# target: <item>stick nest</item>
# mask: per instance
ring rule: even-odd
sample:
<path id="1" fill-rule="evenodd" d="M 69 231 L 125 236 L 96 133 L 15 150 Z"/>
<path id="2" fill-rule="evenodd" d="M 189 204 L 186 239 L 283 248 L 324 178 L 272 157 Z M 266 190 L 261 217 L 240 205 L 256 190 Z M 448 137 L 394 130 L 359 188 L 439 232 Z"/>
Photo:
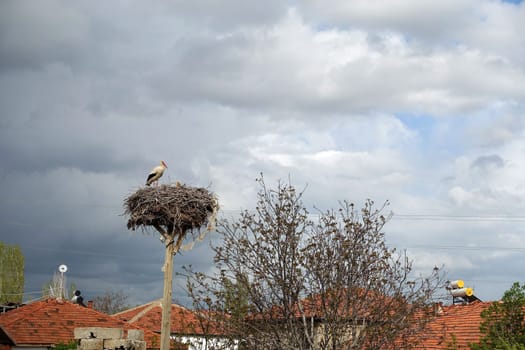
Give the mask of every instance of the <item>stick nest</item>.
<path id="1" fill-rule="evenodd" d="M 219 205 L 216 196 L 207 189 L 187 186 L 177 183 L 176 185 L 170 184 L 153 187 L 142 187 L 124 200 L 125 215 L 130 215 L 127 224 L 128 229 L 135 230 L 139 227 L 144 230 L 151 226 L 159 230 L 162 234 L 171 236 L 184 235 L 188 232 L 198 232 L 206 226 L 208 230 L 213 229 Z"/>

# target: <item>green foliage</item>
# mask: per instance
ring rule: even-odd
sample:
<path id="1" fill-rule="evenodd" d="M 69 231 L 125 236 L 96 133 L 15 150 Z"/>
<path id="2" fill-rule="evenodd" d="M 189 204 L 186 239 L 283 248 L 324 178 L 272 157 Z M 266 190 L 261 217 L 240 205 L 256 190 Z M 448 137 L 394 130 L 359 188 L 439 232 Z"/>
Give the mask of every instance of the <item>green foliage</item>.
<path id="1" fill-rule="evenodd" d="M 19 246 L 15 245 L 8 245 L 0 241 L 0 303 L 12 302 L 19 303 L 23 302 L 24 280 L 24 257 Z"/>
<path id="2" fill-rule="evenodd" d="M 446 350 L 458 350 L 457 338 L 456 338 L 455 334 L 452 334 L 451 336 L 451 340 L 447 343 Z"/>
<path id="3" fill-rule="evenodd" d="M 224 308 L 232 318 L 234 318 L 239 321 L 243 320 L 249 312 L 248 295 L 248 287 L 249 281 L 247 275 L 240 275 L 233 281 L 225 276 L 223 281 L 224 295 Z"/>
<path id="4" fill-rule="evenodd" d="M 525 324 L 524 320 L 525 312 L 525 286 L 520 286 L 519 282 L 515 282 L 511 288 L 505 292 L 501 302 L 496 302 L 480 314 L 483 320 L 480 326 L 480 330 L 482 337 L 479 344 L 474 344 L 470 347 L 475 350 L 501 349 L 510 350 L 520 350 L 524 348 L 525 344 Z"/>
<path id="5" fill-rule="evenodd" d="M 503 350 L 525 350 L 525 345 L 521 344 L 509 344 L 508 342 L 504 342 L 503 345 Z"/>
<path id="6" fill-rule="evenodd" d="M 501 350 L 525 350 L 525 345 L 523 344 L 517 344 L 509 342 L 510 341 L 500 339 L 498 345 L 490 345 L 486 343 L 482 344 L 481 346 L 477 345 L 478 344 L 472 346 L 472 349 L 489 350 L 494 350 L 492 349 Z"/>
<path id="7" fill-rule="evenodd" d="M 61 342 L 55 345 L 53 349 L 56 350 L 68 350 L 77 349 L 77 344 L 75 340 L 72 340 L 67 343 Z"/>

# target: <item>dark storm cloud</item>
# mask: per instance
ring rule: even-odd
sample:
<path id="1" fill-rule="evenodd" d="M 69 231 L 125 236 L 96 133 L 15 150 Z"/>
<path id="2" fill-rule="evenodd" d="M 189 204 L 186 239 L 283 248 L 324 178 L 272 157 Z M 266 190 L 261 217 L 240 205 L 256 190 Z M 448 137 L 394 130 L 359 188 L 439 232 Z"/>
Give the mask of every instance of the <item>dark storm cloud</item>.
<path id="1" fill-rule="evenodd" d="M 97 54 L 93 51 L 94 47 L 90 41 L 91 27 L 90 18 L 78 8 L 66 2 L 54 1 L 46 1 L 44 6 L 36 6 L 30 2 L 8 1 L 0 3 L 0 70 L 5 71 L 9 69 L 29 70 L 41 69 L 50 63 L 59 62 L 68 66 L 75 66 L 79 62 L 85 62 Z"/>
<path id="2" fill-rule="evenodd" d="M 67 276 L 69 283 L 74 283 L 78 289 L 82 290 L 86 298 L 92 298 L 107 290 L 116 290 L 134 288 L 134 295 L 130 295 L 132 302 L 138 303 L 160 298 L 162 289 L 162 266 L 164 262 L 164 246 L 155 233 L 146 234 L 126 230 L 124 217 L 115 216 L 115 221 L 120 224 L 120 229 L 113 229 L 107 226 L 104 234 L 91 229 L 86 225 L 76 228 L 52 227 L 50 219 L 46 226 L 42 225 L 21 228 L 7 223 L 11 234 L 10 242 L 21 246 L 25 257 L 26 281 L 26 292 L 41 290 L 42 285 L 52 279 L 60 264 L 66 264 L 68 268 Z M 190 264 L 203 271 L 211 262 L 211 253 L 208 247 L 209 240 L 195 244 L 194 250 L 190 253 L 183 252 L 175 257 L 175 272 L 182 272 L 181 266 Z M 184 296 L 180 284 L 176 289 L 175 295 Z M 151 286 L 155 286 L 156 290 L 150 290 Z M 57 218 L 57 225 L 62 220 Z"/>
<path id="3" fill-rule="evenodd" d="M 47 145 L 36 138 L 27 138 L 28 142 L 25 147 L 15 148 L 11 137 L 4 137 L 0 143 L 4 153 L 2 158 L 7 169 L 17 169 L 17 171 L 30 172 L 46 170 L 58 168 L 75 168 L 87 171 L 98 172 L 103 172 L 113 170 L 117 167 L 124 168 L 131 168 L 132 164 L 116 160 L 112 154 L 112 150 L 103 145 L 76 145 L 76 140 L 64 143 L 71 145 L 65 148 L 59 143 L 59 140 L 52 140 L 52 143 Z"/>
<path id="4" fill-rule="evenodd" d="M 89 1 L 81 1 L 74 4 L 62 1 L 49 0 L 41 3 L 46 6 L 36 6 L 32 3 L 7 0 L 0 3 L 0 69 L 39 69 L 55 61 L 80 70 L 93 69 L 105 71 L 113 64 L 112 59 L 122 59 L 118 63 L 124 66 L 132 62 L 145 64 L 156 61 L 154 57 L 145 57 L 133 50 L 133 44 L 151 44 L 154 51 L 159 40 L 164 40 L 164 44 L 174 41 L 184 33 L 208 27 L 217 32 L 235 30 L 240 27 L 249 27 L 272 24 L 285 14 L 287 5 L 285 1 L 273 1 L 263 3 L 244 1 L 235 2 L 227 1 L 176 1 L 162 4 L 134 2 L 107 4 L 100 4 L 94 8 Z M 162 27 L 158 25 L 163 22 L 170 25 Z M 130 57 L 126 53 L 139 56 Z"/>

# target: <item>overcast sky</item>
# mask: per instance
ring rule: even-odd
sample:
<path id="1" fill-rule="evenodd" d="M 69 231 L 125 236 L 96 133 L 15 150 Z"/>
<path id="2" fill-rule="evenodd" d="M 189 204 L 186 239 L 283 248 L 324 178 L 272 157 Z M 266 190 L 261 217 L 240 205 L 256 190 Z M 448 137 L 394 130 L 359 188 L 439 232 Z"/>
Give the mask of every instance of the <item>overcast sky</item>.
<path id="1" fill-rule="evenodd" d="M 220 198 L 223 217 L 254 206 L 258 174 L 263 172 L 268 185 L 275 186 L 277 179 L 288 179 L 300 189 L 307 185 L 304 201 L 308 207 L 331 208 L 346 199 L 361 205 L 368 197 L 378 203 L 388 200 L 395 217 L 384 227 L 388 245 L 408 252 L 419 272 L 444 265 L 450 279 L 464 279 L 481 300 L 498 300 L 514 281 L 525 282 L 525 35 L 525 5 L 519 1 L 479 0 L 277 0 L 257 1 L 235 0 L 113 1 L 38 1 L 0 1 L 0 241 L 20 245 L 25 256 L 26 301 L 39 296 L 42 284 L 51 279 L 60 264 L 68 264 L 67 278 L 89 299 L 109 289 L 125 291 L 132 304 L 147 302 L 162 296 L 164 248 L 156 236 L 127 231 L 122 200 L 143 185 L 147 172 L 163 158 L 169 166 L 161 182 L 181 181 L 193 186 L 209 186 Z M 206 270 L 212 260 L 207 242 L 175 258 L 175 270 L 185 263 Z M 180 279 L 174 283 L 174 300 L 187 303 Z"/>

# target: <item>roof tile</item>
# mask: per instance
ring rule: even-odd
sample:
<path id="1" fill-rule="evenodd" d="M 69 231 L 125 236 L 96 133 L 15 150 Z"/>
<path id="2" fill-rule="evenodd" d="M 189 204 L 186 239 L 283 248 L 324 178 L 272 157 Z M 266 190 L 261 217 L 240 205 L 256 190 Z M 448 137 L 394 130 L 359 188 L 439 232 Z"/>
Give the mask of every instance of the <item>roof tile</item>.
<path id="1" fill-rule="evenodd" d="M 171 333 L 179 335 L 217 335 L 222 333 L 217 330 L 219 329 L 214 322 L 208 320 L 209 318 L 202 314 L 195 312 L 176 304 L 172 304 L 171 315 Z M 160 332 L 162 316 L 162 304 L 161 300 L 157 300 L 113 315 L 121 320 L 140 327 L 155 332 Z"/>
<path id="2" fill-rule="evenodd" d="M 418 336 L 420 342 L 416 349 L 426 349 L 433 350 L 450 348 L 455 341 L 455 349 L 470 349 L 470 344 L 479 342 L 481 336 L 479 326 L 482 321 L 481 312 L 490 306 L 493 302 L 476 302 L 464 305 L 456 305 L 444 306 L 442 312 L 428 325 L 428 329 L 425 333 Z"/>
<path id="3" fill-rule="evenodd" d="M 128 323 L 90 308 L 84 307 L 67 301 L 54 299 L 46 299 L 48 300 L 34 302 L 0 315 L 0 327 L 17 346 L 24 345 L 52 345 L 60 343 L 67 343 L 74 339 L 74 329 L 78 327 L 96 327 L 123 328 L 127 334 L 128 329 L 144 330 L 147 347 L 151 348 L 153 344 L 159 344 L 158 335 L 150 331 Z"/>

